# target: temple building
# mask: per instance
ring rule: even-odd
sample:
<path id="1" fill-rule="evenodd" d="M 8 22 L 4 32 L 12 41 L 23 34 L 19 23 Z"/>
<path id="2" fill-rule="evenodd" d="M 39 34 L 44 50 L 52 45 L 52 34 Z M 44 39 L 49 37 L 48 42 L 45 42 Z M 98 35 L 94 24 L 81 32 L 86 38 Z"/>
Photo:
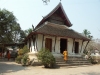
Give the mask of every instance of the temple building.
<path id="1" fill-rule="evenodd" d="M 68 52 L 68 56 L 80 56 L 84 53 L 83 52 L 85 49 L 90 40 L 91 39 L 89 39 L 86 37 L 77 32 L 72 29 L 69 28 L 72 26 L 72 25 L 64 10 L 62 5 L 61 2 L 51 11 L 51 12 L 44 17 L 43 18 L 34 29 L 33 32 L 32 32 L 26 37 L 24 41 L 27 45 L 30 50 L 30 53 L 35 53 L 42 49 L 42 48 L 46 48 L 50 50 L 50 52 L 51 52 L 55 55 L 62 55 L 63 51 L 66 49 Z M 85 45 L 85 47 L 82 46 Z"/>

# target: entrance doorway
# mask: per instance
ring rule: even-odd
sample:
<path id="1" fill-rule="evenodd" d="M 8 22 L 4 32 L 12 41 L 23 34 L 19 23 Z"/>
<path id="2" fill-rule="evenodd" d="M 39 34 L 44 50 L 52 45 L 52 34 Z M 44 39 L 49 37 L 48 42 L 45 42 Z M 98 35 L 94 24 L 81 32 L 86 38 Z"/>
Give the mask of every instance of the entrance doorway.
<path id="1" fill-rule="evenodd" d="M 52 39 L 48 38 L 46 38 L 45 43 L 45 48 L 50 50 L 51 53 L 52 51 Z"/>
<path id="2" fill-rule="evenodd" d="M 66 49 L 67 51 L 67 39 L 60 39 L 60 53 L 64 53 L 62 52 Z"/>
<path id="3" fill-rule="evenodd" d="M 75 49 L 74 47 L 75 51 L 74 49 L 75 53 L 79 53 L 79 42 L 75 42 Z"/>

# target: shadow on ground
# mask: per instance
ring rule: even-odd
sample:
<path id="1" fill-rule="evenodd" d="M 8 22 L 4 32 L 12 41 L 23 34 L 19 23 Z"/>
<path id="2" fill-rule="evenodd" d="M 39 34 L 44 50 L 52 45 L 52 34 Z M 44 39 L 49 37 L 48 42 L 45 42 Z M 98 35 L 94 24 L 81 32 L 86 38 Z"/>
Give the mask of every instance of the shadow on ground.
<path id="1" fill-rule="evenodd" d="M 100 73 L 94 72 L 90 72 L 86 73 L 81 73 L 81 75 L 100 75 Z M 76 74 L 69 74 L 72 75 L 78 75 Z"/>
<path id="2" fill-rule="evenodd" d="M 62 68 L 66 68 L 64 69 L 68 68 L 66 69 L 71 68 L 75 68 L 84 67 L 95 66 L 92 64 L 90 65 L 73 65 L 61 66 L 58 67 Z"/>
<path id="3" fill-rule="evenodd" d="M 16 72 L 21 70 L 25 70 L 27 68 L 22 66 L 18 64 L 17 64 L 12 60 L 8 61 L 5 59 L 0 59 L 0 73 L 5 73 Z"/>
<path id="4" fill-rule="evenodd" d="M 88 72 L 90 73 L 83 73 L 83 75 L 100 75 L 100 73 L 92 72 Z"/>

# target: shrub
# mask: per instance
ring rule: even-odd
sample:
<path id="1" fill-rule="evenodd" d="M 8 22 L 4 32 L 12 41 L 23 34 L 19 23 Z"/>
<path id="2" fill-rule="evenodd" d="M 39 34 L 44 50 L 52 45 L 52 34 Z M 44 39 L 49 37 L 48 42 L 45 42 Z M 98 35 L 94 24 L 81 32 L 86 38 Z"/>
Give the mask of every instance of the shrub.
<path id="1" fill-rule="evenodd" d="M 28 47 L 25 45 L 22 50 L 23 52 L 23 54 L 30 52 L 29 51 Z"/>
<path id="2" fill-rule="evenodd" d="M 21 55 L 17 56 L 17 58 L 15 60 L 16 62 L 20 64 L 21 62 L 21 60 L 23 56 Z"/>
<path id="3" fill-rule="evenodd" d="M 38 52 L 37 56 L 38 58 L 46 68 L 50 67 L 54 67 L 55 63 L 55 59 L 51 52 L 47 49 L 42 49 Z"/>
<path id="4" fill-rule="evenodd" d="M 27 54 L 25 54 L 22 59 L 21 62 L 22 65 L 29 65 L 29 55 Z"/>
<path id="5" fill-rule="evenodd" d="M 21 59 L 23 58 L 25 54 L 29 52 L 29 50 L 26 45 L 22 48 L 24 49 L 20 49 L 18 52 L 18 55 L 15 61 L 19 63 L 21 63 Z"/>
<path id="6" fill-rule="evenodd" d="M 19 48 L 18 55 L 23 55 L 23 51 L 24 50 L 20 49 Z"/>

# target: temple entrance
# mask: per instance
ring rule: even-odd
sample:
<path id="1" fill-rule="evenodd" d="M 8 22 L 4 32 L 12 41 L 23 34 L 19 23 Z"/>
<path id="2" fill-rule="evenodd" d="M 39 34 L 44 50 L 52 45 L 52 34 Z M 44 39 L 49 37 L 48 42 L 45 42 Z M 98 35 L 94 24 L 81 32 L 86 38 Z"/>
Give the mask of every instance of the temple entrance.
<path id="1" fill-rule="evenodd" d="M 52 51 L 52 39 L 48 38 L 46 38 L 45 43 L 45 48 L 50 50 L 51 53 Z"/>
<path id="2" fill-rule="evenodd" d="M 74 49 L 75 53 L 79 53 L 79 42 L 75 42 L 75 49 L 74 47 L 75 51 Z"/>
<path id="3" fill-rule="evenodd" d="M 64 53 L 62 52 L 66 49 L 67 51 L 67 39 L 60 39 L 60 53 Z"/>

